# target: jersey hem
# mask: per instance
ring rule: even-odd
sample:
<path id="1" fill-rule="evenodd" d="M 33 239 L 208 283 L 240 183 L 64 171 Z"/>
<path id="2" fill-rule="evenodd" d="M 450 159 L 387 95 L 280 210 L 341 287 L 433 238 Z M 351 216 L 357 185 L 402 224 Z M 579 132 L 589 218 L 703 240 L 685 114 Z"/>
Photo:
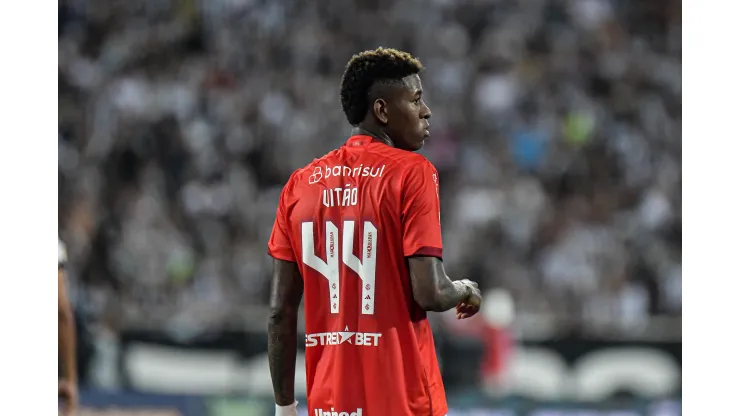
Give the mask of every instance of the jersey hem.
<path id="1" fill-rule="evenodd" d="M 443 257 L 443 250 L 442 248 L 427 246 L 423 246 L 418 249 L 414 252 L 406 257 L 422 256 L 432 257 L 436 257 L 442 259 Z"/>
<path id="2" fill-rule="evenodd" d="M 267 254 L 275 259 L 285 261 L 296 263 L 296 261 L 295 257 L 286 255 L 278 254 L 268 249 Z"/>

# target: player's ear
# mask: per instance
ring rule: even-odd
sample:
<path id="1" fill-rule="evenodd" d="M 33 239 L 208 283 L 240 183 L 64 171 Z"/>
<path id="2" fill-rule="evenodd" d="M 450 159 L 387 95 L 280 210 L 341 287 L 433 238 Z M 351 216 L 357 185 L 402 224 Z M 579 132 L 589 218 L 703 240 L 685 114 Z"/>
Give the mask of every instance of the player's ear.
<path id="1" fill-rule="evenodd" d="M 373 113 L 375 117 L 380 123 L 384 125 L 388 123 L 388 107 L 386 102 L 381 98 L 379 98 L 374 101 L 373 106 Z"/>

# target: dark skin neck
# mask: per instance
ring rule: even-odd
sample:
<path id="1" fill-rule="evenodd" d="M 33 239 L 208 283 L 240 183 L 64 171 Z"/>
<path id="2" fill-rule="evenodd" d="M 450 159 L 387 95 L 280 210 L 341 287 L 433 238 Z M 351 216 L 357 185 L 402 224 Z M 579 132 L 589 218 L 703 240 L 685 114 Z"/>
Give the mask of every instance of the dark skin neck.
<path id="1" fill-rule="evenodd" d="M 352 136 L 359 135 L 365 135 L 370 136 L 382 141 L 391 147 L 395 147 L 394 143 L 385 131 L 379 126 L 374 123 L 364 121 L 358 125 L 353 127 L 351 134 Z"/>

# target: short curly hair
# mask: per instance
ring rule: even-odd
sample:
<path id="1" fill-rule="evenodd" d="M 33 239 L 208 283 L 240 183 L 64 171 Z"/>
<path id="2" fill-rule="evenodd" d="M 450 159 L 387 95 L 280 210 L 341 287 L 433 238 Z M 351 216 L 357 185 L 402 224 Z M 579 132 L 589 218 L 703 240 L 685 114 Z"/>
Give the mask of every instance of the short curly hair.
<path id="1" fill-rule="evenodd" d="M 365 51 L 353 56 L 348 63 L 342 77 L 340 93 L 342 108 L 350 125 L 358 125 L 366 116 L 369 104 L 369 93 L 372 86 L 377 82 L 386 82 L 390 83 L 399 81 L 407 76 L 420 73 L 424 68 L 420 61 L 409 53 L 390 48 L 379 47 L 378 49 Z"/>

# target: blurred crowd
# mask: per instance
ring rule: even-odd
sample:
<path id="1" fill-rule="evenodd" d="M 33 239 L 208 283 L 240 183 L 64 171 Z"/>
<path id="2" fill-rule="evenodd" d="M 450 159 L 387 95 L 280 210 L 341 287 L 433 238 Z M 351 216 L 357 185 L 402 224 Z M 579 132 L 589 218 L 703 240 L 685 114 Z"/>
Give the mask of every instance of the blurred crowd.
<path id="1" fill-rule="evenodd" d="M 417 55 L 428 68 L 421 76 L 432 115 L 432 136 L 422 151 L 440 170 L 445 263 L 451 276 L 473 278 L 485 289 L 505 289 L 513 297 L 518 320 L 561 325 L 572 331 L 630 331 L 644 326 L 651 317 L 681 315 L 681 2 L 676 0 L 333 0 L 314 1 L 270 0 L 59 0 L 59 235 L 68 245 L 71 281 L 78 305 L 88 315 L 117 326 L 191 331 L 243 325 L 253 307 L 266 304 L 271 264 L 266 248 L 281 187 L 293 171 L 343 143 L 350 132 L 339 103 L 339 83 L 345 64 L 354 53 L 379 46 L 397 47 Z"/>

